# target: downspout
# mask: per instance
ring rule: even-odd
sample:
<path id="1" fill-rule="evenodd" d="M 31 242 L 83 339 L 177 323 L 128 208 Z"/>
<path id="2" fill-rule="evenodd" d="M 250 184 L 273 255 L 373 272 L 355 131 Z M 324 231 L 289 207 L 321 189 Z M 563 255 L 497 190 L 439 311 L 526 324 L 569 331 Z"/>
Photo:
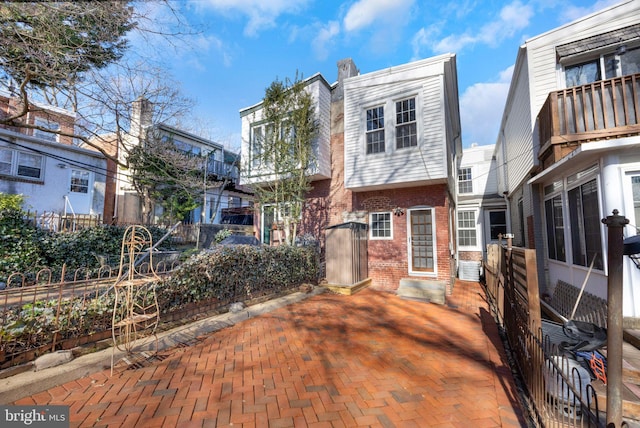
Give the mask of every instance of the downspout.
<path id="1" fill-rule="evenodd" d="M 501 131 L 502 142 L 501 147 L 503 163 L 503 177 L 504 189 L 502 193 L 502 197 L 504 198 L 506 205 L 506 216 L 508 220 L 506 225 L 507 233 L 510 234 L 512 233 L 511 220 L 511 209 L 510 205 L 509 196 L 508 174 L 507 172 L 508 166 L 506 154 L 506 140 L 504 132 L 504 128 Z"/>

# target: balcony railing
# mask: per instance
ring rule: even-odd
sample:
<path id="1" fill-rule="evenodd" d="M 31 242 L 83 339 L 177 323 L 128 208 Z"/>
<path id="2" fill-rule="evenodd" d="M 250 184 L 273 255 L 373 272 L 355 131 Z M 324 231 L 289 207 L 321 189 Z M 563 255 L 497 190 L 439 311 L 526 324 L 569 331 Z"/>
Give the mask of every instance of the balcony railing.
<path id="1" fill-rule="evenodd" d="M 539 157 L 545 165 L 555 162 L 571 151 L 580 143 L 601 139 L 640 134 L 640 109 L 639 105 L 640 89 L 640 74 L 633 74 L 565 89 L 550 93 L 538 116 L 538 122 L 541 148 Z M 564 147 L 561 151 L 558 146 Z"/>
<path id="2" fill-rule="evenodd" d="M 208 175 L 214 175 L 221 179 L 228 178 L 233 181 L 237 181 L 239 176 L 239 170 L 237 166 L 233 165 L 217 160 L 213 159 L 209 159 L 208 162 L 207 171 Z"/>

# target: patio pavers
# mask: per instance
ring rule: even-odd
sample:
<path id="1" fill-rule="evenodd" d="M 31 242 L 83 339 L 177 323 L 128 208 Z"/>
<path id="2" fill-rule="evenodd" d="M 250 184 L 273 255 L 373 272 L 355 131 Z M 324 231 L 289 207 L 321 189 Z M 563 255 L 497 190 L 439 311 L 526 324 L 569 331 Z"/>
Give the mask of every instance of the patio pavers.
<path id="1" fill-rule="evenodd" d="M 478 283 L 458 281 L 445 306 L 402 299 L 390 293 L 366 289 L 352 296 L 324 293 L 203 336 L 195 345 L 161 351 L 162 360 L 134 370 L 120 370 L 111 377 L 108 369 L 19 400 L 13 404 L 70 405 L 71 426 L 171 427 L 176 426 L 292 427 L 297 426 L 334 427 L 370 426 L 391 427 L 526 427 L 512 375 L 494 322 L 483 299 L 483 290 Z"/>

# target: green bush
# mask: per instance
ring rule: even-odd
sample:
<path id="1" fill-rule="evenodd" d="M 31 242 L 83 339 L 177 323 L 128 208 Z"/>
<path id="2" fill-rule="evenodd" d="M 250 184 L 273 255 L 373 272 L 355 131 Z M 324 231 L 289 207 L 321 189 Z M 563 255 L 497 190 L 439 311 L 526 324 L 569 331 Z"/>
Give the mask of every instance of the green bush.
<path id="1" fill-rule="evenodd" d="M 83 229 L 76 232 L 54 234 L 43 244 L 46 248 L 48 266 L 57 267 L 65 263 L 69 269 L 76 269 L 82 267 L 93 269 L 100 268 L 100 256 L 107 256 L 111 265 L 119 264 L 122 241 L 126 227 L 105 225 Z M 158 241 L 167 231 L 158 227 L 149 228 L 154 243 Z M 170 240 L 165 240 L 160 244 L 159 249 L 168 249 L 172 246 Z"/>
<path id="2" fill-rule="evenodd" d="M 229 303 L 236 301 L 241 301 L 292 288 L 306 282 L 316 282 L 318 275 L 318 262 L 317 253 L 311 248 L 287 246 L 269 247 L 239 245 L 235 246 L 219 246 L 212 249 L 203 251 L 183 263 L 170 277 L 158 285 L 159 304 L 164 310 L 173 309 L 189 303 L 212 299 Z"/>
<path id="3" fill-rule="evenodd" d="M 122 241 L 126 226 L 116 226 L 104 225 L 87 228 L 75 232 L 53 233 L 37 228 L 24 220 L 24 213 L 21 209 L 8 208 L 0 211 L 0 281 L 6 281 L 7 277 L 15 272 L 30 274 L 29 279 L 42 267 L 50 267 L 55 274 L 59 274 L 64 263 L 70 273 L 79 268 L 85 268 L 89 270 L 96 270 L 100 268 L 105 256 L 111 265 L 117 265 L 119 261 Z M 159 241 L 166 232 L 165 228 L 155 227 L 148 227 L 154 243 Z M 158 249 L 165 250 L 171 248 L 172 243 L 170 238 L 161 243 Z M 0 197 L 0 202 L 4 199 Z"/>
<path id="4" fill-rule="evenodd" d="M 4 209 L 0 210 L 0 281 L 4 282 L 11 273 L 16 272 L 24 272 L 33 271 L 46 264 L 46 260 L 45 251 L 42 244 L 51 236 L 48 232 L 40 230 L 25 222 L 22 210 L 9 207 Z"/>

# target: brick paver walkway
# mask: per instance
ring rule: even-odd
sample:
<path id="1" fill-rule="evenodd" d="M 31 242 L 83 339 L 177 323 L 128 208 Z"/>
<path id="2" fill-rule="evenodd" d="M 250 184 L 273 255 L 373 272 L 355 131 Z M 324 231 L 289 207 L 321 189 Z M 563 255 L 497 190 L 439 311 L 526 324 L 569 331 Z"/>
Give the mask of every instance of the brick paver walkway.
<path id="1" fill-rule="evenodd" d="M 142 368 L 121 371 L 110 377 L 107 370 L 20 400 L 15 403 L 24 405 L 43 404 L 70 406 L 71 426 L 174 427 L 186 428 L 191 426 L 278 427 L 303 426 L 328 427 L 380 426 L 385 427 L 525 427 L 511 373 L 506 362 L 496 328 L 484 302 L 481 287 L 476 283 L 458 282 L 446 306 L 400 299 L 393 294 L 366 289 L 353 296 L 342 296 L 325 293 L 210 334 L 192 346 L 162 351 L 167 358 Z"/>

